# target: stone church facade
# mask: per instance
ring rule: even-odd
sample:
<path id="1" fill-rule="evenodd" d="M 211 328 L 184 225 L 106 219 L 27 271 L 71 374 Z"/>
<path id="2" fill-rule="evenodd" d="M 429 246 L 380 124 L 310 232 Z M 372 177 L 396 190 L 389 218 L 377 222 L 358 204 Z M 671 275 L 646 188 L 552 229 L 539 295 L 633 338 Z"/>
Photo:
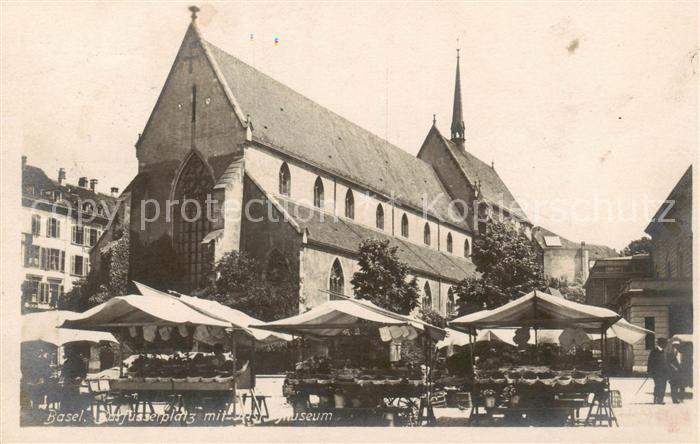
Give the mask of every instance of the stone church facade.
<path id="1" fill-rule="evenodd" d="M 358 244 L 365 238 L 388 240 L 417 279 L 425 303 L 445 316 L 456 307 L 452 287 L 464 278 L 477 274 L 471 259 L 472 242 L 480 229 L 469 210 L 455 210 L 452 200 L 459 199 L 490 212 L 493 208 L 527 233 L 532 226 L 493 168 L 472 156 L 465 148 L 458 61 L 452 136 L 447 140 L 433 124 L 417 158 L 283 85 L 204 40 L 193 17 L 159 98 L 136 145 L 139 173 L 129 186 L 131 238 L 144 250 L 157 243 L 171 245 L 177 266 L 173 276 L 184 291 L 195 289 L 211 271 L 213 261 L 232 250 L 245 251 L 272 270 L 283 268 L 298 277 L 303 310 L 329 299 L 327 290 L 352 295 L 351 276 L 357 271 Z M 149 268 L 132 263 L 132 275 L 148 282 Z M 197 217 L 195 200 L 202 209 L 211 208 L 212 217 Z"/>

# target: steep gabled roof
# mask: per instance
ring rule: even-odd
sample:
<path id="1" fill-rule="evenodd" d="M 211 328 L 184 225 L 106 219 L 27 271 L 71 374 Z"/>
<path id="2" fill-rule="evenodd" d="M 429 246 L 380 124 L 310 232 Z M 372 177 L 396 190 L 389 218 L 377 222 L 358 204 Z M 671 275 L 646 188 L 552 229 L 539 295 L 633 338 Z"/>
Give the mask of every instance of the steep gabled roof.
<path id="1" fill-rule="evenodd" d="M 307 242 L 324 247 L 339 250 L 351 255 L 358 254 L 360 242 L 366 239 L 388 240 L 390 246 L 397 247 L 397 254 L 400 260 L 408 265 L 411 270 L 420 274 L 440 277 L 455 282 L 478 275 L 474 264 L 462 258 L 427 247 L 421 246 L 387 234 L 377 230 L 370 229 L 345 218 L 336 217 L 313 208 L 300 205 L 288 200 L 280 200 L 280 204 L 285 208 L 286 212 L 302 230 L 307 232 Z"/>
<path id="2" fill-rule="evenodd" d="M 394 198 L 397 203 L 421 210 L 426 206 L 424 202 L 430 203 L 428 214 L 465 230 L 470 229 L 466 222 L 448 211 L 450 198 L 432 166 L 307 98 L 202 39 L 202 44 L 214 60 L 213 64 L 219 69 L 235 101 L 234 108 L 240 107 L 240 112 L 250 117 L 254 141 L 364 187 L 373 192 Z"/>
<path id="3" fill-rule="evenodd" d="M 437 135 L 443 142 L 459 166 L 466 178 L 472 186 L 476 187 L 480 186 L 481 197 L 490 203 L 502 208 L 523 221 L 530 223 L 530 221 L 525 213 L 521 208 L 512 194 L 495 170 L 495 169 L 488 165 L 466 150 L 462 150 L 451 141 L 443 136 L 435 126 L 430 131 L 435 131 Z"/>

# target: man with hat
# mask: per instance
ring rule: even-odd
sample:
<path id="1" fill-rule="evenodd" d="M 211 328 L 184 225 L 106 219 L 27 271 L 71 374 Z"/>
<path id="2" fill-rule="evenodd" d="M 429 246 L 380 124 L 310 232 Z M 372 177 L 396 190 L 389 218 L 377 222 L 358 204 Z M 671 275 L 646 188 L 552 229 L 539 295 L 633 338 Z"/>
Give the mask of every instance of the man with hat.
<path id="1" fill-rule="evenodd" d="M 682 402 L 680 395 L 680 389 L 683 377 L 681 369 L 682 367 L 683 355 L 680 351 L 680 347 L 681 343 L 679 339 L 673 338 L 671 345 L 671 349 L 668 355 L 667 360 L 669 368 L 669 382 L 671 390 L 672 403 L 677 404 Z"/>
<path id="2" fill-rule="evenodd" d="M 648 374 L 654 381 L 654 404 L 664 404 L 664 399 L 669 369 L 665 349 L 668 341 L 664 338 L 658 338 L 656 342 L 656 346 L 650 353 L 648 358 L 647 369 Z"/>

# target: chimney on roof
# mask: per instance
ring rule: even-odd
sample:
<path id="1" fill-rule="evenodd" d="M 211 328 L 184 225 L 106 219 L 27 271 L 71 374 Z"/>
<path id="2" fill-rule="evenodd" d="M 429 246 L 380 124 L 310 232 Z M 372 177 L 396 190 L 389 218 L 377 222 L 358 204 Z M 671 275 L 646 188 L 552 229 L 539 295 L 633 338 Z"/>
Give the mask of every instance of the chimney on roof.
<path id="1" fill-rule="evenodd" d="M 96 186 L 98 183 L 98 179 L 93 179 L 95 178 L 91 179 L 90 180 L 90 189 L 94 192 L 95 192 Z"/>
<path id="2" fill-rule="evenodd" d="M 78 186 L 81 188 L 85 188 L 85 190 L 88 186 L 88 178 L 86 177 L 80 177 L 78 182 Z"/>
<path id="3" fill-rule="evenodd" d="M 66 173 L 64 168 L 62 166 L 58 171 L 58 184 L 62 186 L 63 182 L 66 178 Z"/>
<path id="4" fill-rule="evenodd" d="M 26 155 L 22 155 L 21 157 L 22 171 L 25 169 L 27 162 L 27 157 Z"/>
<path id="5" fill-rule="evenodd" d="M 119 188 L 117 187 L 111 187 L 110 190 L 110 195 L 113 197 L 117 197 L 119 192 Z"/>

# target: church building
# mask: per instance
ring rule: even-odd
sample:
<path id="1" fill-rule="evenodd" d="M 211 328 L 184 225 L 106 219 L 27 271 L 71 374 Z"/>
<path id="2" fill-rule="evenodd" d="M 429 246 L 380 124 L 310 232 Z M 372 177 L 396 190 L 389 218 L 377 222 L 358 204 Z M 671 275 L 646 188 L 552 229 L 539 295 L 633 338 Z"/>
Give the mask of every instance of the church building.
<path id="1" fill-rule="evenodd" d="M 480 227 L 470 208 L 499 215 L 528 233 L 532 225 L 491 165 L 487 165 L 468 152 L 463 119 L 458 58 L 451 138 L 443 137 L 433 123 L 417 158 L 280 83 L 205 40 L 198 28 L 195 7 L 192 19 L 162 91 L 136 145 L 138 174 L 129 186 L 131 238 L 144 250 L 157 243 L 171 244 L 177 267 L 173 275 L 184 291 L 192 291 L 211 272 L 214 261 L 231 250 L 244 251 L 267 266 L 272 279 L 281 268 L 299 278 L 300 311 L 329 299 L 328 291 L 352 295 L 351 278 L 358 269 L 357 257 L 360 241 L 370 238 L 388 240 L 416 278 L 425 304 L 444 315 L 456 310 L 452 287 L 464 278 L 477 274 L 471 259 L 472 245 Z M 152 270 L 132 263 L 133 275 L 146 283 Z M 198 216 L 196 201 L 203 210 L 211 206 L 213 217 Z M 454 199 L 470 204 L 455 210 Z"/>

